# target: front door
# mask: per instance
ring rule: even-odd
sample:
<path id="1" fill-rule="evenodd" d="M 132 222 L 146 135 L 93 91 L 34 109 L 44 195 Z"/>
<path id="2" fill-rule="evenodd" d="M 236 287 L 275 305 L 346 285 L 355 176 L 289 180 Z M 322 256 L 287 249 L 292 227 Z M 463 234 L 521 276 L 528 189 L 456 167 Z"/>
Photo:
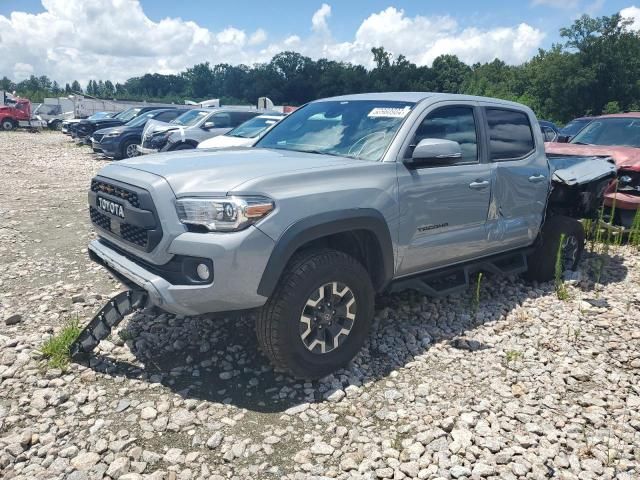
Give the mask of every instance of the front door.
<path id="1" fill-rule="evenodd" d="M 401 258 L 397 273 L 402 276 L 463 261 L 481 254 L 486 248 L 486 223 L 491 191 L 491 165 L 486 162 L 486 151 L 482 147 L 479 109 L 474 105 L 459 105 L 452 104 L 436 107 L 427 113 L 419 123 L 411 143 L 412 147 L 424 138 L 436 138 L 457 141 L 461 146 L 462 158 L 446 165 L 429 166 L 417 169 L 409 169 L 402 163 L 398 161 L 398 174 L 401 224 L 400 233 Z M 403 154 L 407 157 L 412 154 L 411 147 Z"/>

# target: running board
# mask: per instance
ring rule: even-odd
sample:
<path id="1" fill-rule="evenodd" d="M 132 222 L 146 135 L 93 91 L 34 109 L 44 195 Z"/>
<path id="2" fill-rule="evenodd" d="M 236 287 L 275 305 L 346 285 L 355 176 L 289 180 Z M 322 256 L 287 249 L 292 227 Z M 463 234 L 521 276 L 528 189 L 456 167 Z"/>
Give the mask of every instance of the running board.
<path id="1" fill-rule="evenodd" d="M 137 310 L 144 308 L 148 297 L 147 292 L 143 290 L 130 290 L 120 293 L 112 298 L 92 319 L 89 323 L 80 333 L 77 338 L 70 346 L 70 355 L 75 360 L 80 360 L 87 357 L 89 353 L 95 349 L 101 341 L 107 338 L 110 334 L 113 328 L 123 320 L 125 316 Z"/>
<path id="2" fill-rule="evenodd" d="M 390 291 L 395 292 L 412 289 L 424 294 L 435 297 L 445 296 L 465 290 L 470 285 L 470 278 L 472 274 L 479 271 L 488 272 L 500 275 L 513 275 L 522 273 L 527 270 L 527 257 L 528 251 L 520 251 L 515 253 L 505 254 L 491 257 L 457 267 L 452 267 L 395 281 L 391 286 Z"/>

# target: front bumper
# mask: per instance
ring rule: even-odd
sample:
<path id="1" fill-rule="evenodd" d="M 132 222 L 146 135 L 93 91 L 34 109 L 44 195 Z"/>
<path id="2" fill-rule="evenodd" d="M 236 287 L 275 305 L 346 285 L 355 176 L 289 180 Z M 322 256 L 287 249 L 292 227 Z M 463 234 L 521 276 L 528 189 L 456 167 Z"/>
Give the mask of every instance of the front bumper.
<path id="1" fill-rule="evenodd" d="M 97 153 L 102 152 L 103 152 L 103 148 L 101 147 L 100 142 L 97 142 L 92 136 L 90 139 L 92 150 Z"/>
<path id="2" fill-rule="evenodd" d="M 614 209 L 614 224 L 627 228 L 631 228 L 633 224 L 635 216 L 640 208 L 640 195 L 626 193 L 618 191 L 605 194 L 604 199 L 604 204 L 610 213 Z"/>
<path id="3" fill-rule="evenodd" d="M 151 154 L 156 153 L 160 150 L 152 148 L 146 148 L 139 145 L 138 144 L 137 149 L 142 155 L 147 154 Z"/>
<path id="4" fill-rule="evenodd" d="M 183 315 L 195 315 L 207 313 L 249 309 L 260 307 L 266 302 L 267 298 L 257 293 L 258 285 L 274 246 L 274 241 L 254 226 L 242 231 L 231 233 L 196 233 L 186 232 L 176 237 L 169 246 L 169 253 L 173 255 L 195 256 L 210 259 L 213 264 L 213 283 L 196 285 L 174 285 L 146 268 L 131 255 L 124 255 L 101 240 L 93 240 L 89 246 L 90 258 L 105 267 L 117 278 L 128 286 L 138 286 L 148 292 L 151 304 L 171 313 Z"/>

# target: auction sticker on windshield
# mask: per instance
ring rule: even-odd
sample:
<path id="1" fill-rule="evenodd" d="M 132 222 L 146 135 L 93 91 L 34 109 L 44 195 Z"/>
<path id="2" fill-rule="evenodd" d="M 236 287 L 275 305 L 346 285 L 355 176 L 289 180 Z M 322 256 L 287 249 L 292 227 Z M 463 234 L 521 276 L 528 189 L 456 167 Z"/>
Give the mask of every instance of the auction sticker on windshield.
<path id="1" fill-rule="evenodd" d="M 367 116 L 371 118 L 404 118 L 408 114 L 410 110 L 410 106 L 406 106 L 403 108 L 377 107 L 371 110 Z"/>

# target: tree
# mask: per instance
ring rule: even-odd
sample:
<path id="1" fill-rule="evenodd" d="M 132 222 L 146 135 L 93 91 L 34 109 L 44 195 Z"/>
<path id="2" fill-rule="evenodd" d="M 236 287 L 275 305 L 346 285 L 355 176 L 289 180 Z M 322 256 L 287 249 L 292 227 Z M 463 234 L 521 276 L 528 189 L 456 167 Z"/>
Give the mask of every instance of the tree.
<path id="1" fill-rule="evenodd" d="M 75 80 L 72 82 L 71 89 L 74 93 L 78 93 L 82 94 L 83 92 L 83 90 L 80 84 L 77 80 Z"/>

